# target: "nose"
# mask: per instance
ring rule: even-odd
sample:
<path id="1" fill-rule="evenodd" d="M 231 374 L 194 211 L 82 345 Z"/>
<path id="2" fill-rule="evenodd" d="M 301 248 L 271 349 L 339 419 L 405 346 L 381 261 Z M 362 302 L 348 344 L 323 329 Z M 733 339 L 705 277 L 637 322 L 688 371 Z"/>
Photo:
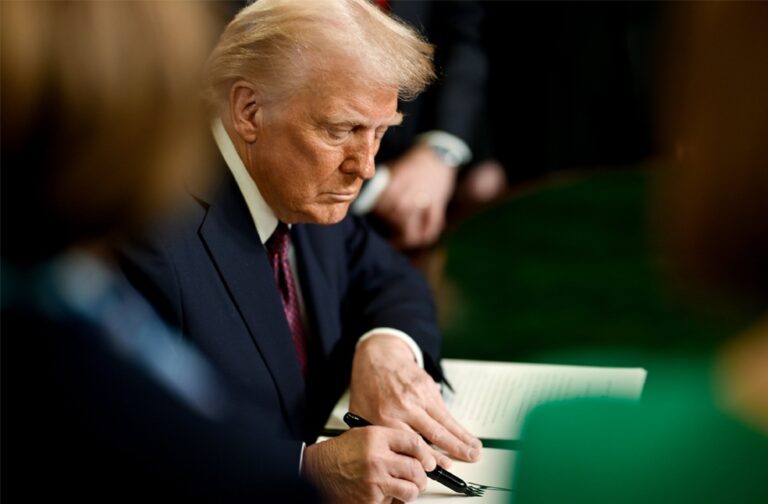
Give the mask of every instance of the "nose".
<path id="1" fill-rule="evenodd" d="M 359 177 L 363 179 L 369 179 L 373 177 L 375 172 L 375 164 L 374 159 L 379 147 L 379 142 L 375 135 L 375 131 L 369 132 L 360 132 L 356 136 L 355 141 L 350 144 L 345 156 L 345 159 L 341 166 L 341 170 L 345 173 Z"/>

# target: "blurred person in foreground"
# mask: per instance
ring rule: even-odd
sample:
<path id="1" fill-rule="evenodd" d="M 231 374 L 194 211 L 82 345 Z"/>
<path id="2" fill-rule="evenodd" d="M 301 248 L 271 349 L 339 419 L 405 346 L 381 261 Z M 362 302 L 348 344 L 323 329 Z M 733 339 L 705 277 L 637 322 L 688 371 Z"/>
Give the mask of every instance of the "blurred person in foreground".
<path id="1" fill-rule="evenodd" d="M 768 493 L 768 225 L 768 66 L 768 5 L 759 3 L 702 3 L 679 7 L 673 50 L 671 86 L 666 89 L 667 137 L 677 150 L 677 159 L 661 174 L 656 209 L 662 247 L 672 261 L 675 277 L 693 299 L 723 311 L 723 306 L 746 308 L 758 318 L 748 329 L 727 339 L 714 349 L 703 348 L 683 356 L 657 356 L 655 388 L 647 389 L 639 405 L 602 400 L 576 401 L 546 405 L 533 412 L 523 429 L 523 447 L 516 470 L 516 502 L 644 502 L 696 503 L 707 502 L 764 502 Z"/>
<path id="2" fill-rule="evenodd" d="M 171 331 L 120 275 L 109 250 L 121 237 L 142 226 L 174 199 L 175 186 L 182 173 L 207 157 L 199 137 L 205 133 L 204 113 L 195 105 L 198 78 L 211 32 L 207 14 L 199 5 L 161 2 L 2 2 L 2 23 L 2 495 L 31 501 L 58 500 L 133 502 L 149 498 L 243 501 L 283 498 L 302 502 L 312 497 L 298 477 L 298 468 L 281 474 L 272 463 L 281 455 L 261 432 L 258 416 L 247 421 L 249 429 L 240 428 L 234 396 L 208 361 Z"/>
<path id="3" fill-rule="evenodd" d="M 182 216 L 160 223 L 139 242 L 124 250 L 123 269 L 133 283 L 169 321 L 178 327 L 224 371 L 230 384 L 258 404 L 269 433 L 284 444 L 284 457 L 274 463 L 298 468 L 334 502 L 413 500 L 426 485 L 425 471 L 451 459 L 426 444 L 419 433 L 452 456 L 469 462 L 479 457 L 480 442 L 453 419 L 440 396 L 439 336 L 431 294 L 424 279 L 359 218 L 346 215 L 364 180 L 374 176 L 374 158 L 386 129 L 402 122 L 397 98 L 413 98 L 432 80 L 432 47 L 412 30 L 363 0 L 260 0 L 241 10 L 223 33 L 209 60 L 207 93 L 212 110 L 212 140 L 221 157 L 209 167 L 218 184 L 204 189 L 189 183 Z M 338 397 L 349 384 L 351 409 L 377 426 L 355 429 L 323 443 L 314 443 Z"/>

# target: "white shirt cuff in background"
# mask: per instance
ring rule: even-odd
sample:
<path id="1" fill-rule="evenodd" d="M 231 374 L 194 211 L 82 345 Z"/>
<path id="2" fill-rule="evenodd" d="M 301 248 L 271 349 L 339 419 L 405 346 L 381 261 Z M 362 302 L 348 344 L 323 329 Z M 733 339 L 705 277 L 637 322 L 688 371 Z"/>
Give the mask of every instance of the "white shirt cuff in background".
<path id="1" fill-rule="evenodd" d="M 352 203 L 351 210 L 354 215 L 363 215 L 369 213 L 376 204 L 384 191 L 389 184 L 391 174 L 389 168 L 385 165 L 381 164 L 376 167 L 375 174 L 362 189 L 356 200 Z"/>
<path id="2" fill-rule="evenodd" d="M 389 335 L 397 337 L 404 341 L 409 347 L 414 355 L 415 360 L 419 367 L 423 369 L 424 367 L 424 360 L 422 351 L 416 342 L 408 335 L 402 331 L 391 328 L 376 328 L 367 332 L 360 337 L 356 345 L 356 348 L 364 341 L 375 335 Z"/>
<path id="3" fill-rule="evenodd" d="M 472 153 L 467 143 L 460 138 L 447 132 L 439 130 L 433 130 L 421 134 L 417 136 L 415 142 L 432 148 L 441 160 L 453 168 L 468 163 L 472 158 Z"/>
<path id="4" fill-rule="evenodd" d="M 300 451 L 299 468 L 299 476 L 303 475 L 302 474 L 304 453 L 306 448 L 306 443 L 302 441 L 301 453 Z"/>

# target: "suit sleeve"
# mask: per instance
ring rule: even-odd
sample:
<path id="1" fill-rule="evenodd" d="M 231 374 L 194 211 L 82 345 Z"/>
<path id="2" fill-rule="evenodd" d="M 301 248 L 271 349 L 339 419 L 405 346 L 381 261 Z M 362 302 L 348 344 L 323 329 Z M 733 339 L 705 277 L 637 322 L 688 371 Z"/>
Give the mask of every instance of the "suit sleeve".
<path id="1" fill-rule="evenodd" d="M 478 2 L 435 2 L 433 6 L 433 22 L 435 26 L 435 41 L 437 45 L 436 62 L 438 66 L 438 81 L 433 90 L 435 97 L 434 123 L 431 128 L 448 132 L 462 139 L 472 147 L 485 103 L 485 89 L 488 72 L 488 64 L 486 52 L 482 44 L 481 25 L 483 18 L 483 8 Z"/>
<path id="2" fill-rule="evenodd" d="M 346 237 L 349 283 L 342 309 L 356 316 L 344 318 L 356 320 L 352 331 L 358 337 L 375 327 L 388 327 L 403 331 L 416 341 L 424 355 L 425 370 L 438 381 L 444 378 L 439 364 L 441 341 L 441 335 L 437 325 L 435 307 L 431 290 L 423 276 L 399 253 L 370 228 L 364 220 L 355 217 L 347 219 Z"/>

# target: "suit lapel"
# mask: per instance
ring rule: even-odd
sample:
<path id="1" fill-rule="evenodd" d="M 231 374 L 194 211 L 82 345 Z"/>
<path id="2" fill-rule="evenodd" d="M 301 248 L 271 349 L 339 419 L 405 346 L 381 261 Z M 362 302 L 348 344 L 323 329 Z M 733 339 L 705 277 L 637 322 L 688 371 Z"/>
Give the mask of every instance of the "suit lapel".
<path id="1" fill-rule="evenodd" d="M 227 171 L 216 195 L 212 199 L 205 218 L 200 228 L 200 234 L 236 308 L 244 321 L 253 340 L 268 367 L 280 396 L 287 421 L 297 436 L 303 436 L 302 421 L 305 415 L 305 386 L 287 322 L 272 271 L 244 200 L 234 179 Z"/>

